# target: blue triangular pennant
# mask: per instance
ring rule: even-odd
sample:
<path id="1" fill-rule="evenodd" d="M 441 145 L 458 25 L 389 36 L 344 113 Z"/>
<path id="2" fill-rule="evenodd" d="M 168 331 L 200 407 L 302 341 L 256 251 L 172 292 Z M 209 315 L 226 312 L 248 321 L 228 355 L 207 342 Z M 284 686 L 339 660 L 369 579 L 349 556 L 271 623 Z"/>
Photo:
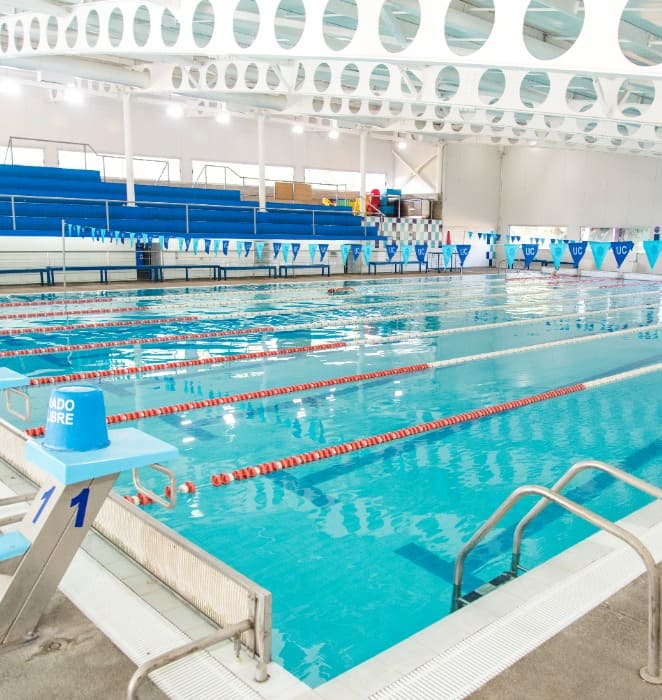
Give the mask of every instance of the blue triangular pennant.
<path id="1" fill-rule="evenodd" d="M 401 243 L 401 255 L 402 261 L 404 265 L 408 264 L 411 254 L 412 246 L 407 243 Z"/>
<path id="2" fill-rule="evenodd" d="M 343 264 L 344 265 L 346 264 L 350 249 L 350 245 L 348 244 L 342 244 L 341 247 L 341 256 Z"/>
<path id="3" fill-rule="evenodd" d="M 364 244 L 363 247 L 363 255 L 366 266 L 368 266 L 370 262 L 372 251 L 372 245 L 370 244 Z"/>
<path id="4" fill-rule="evenodd" d="M 292 258 L 293 262 L 297 260 L 296 259 L 300 249 L 300 243 L 293 243 L 292 246 Z"/>
<path id="5" fill-rule="evenodd" d="M 445 244 L 442 246 L 442 250 L 444 265 L 444 267 L 447 268 L 451 265 L 453 253 L 455 252 L 455 246 L 451 244 Z"/>
<path id="6" fill-rule="evenodd" d="M 282 252 L 284 261 L 287 263 L 291 247 L 291 243 L 283 243 L 282 246 Z"/>
<path id="7" fill-rule="evenodd" d="M 199 244 L 199 240 L 200 239 L 196 238 L 192 240 L 193 247 L 193 251 L 194 255 L 197 255 L 198 251 Z"/>
<path id="8" fill-rule="evenodd" d="M 661 251 L 662 251 L 662 240 L 648 240 L 643 242 L 644 251 L 645 251 L 651 270 L 655 267 L 656 264 Z"/>
<path id="9" fill-rule="evenodd" d="M 508 268 L 512 268 L 516 256 L 519 249 L 519 244 L 513 243 L 504 243 L 504 249 L 505 257 Z"/>
<path id="10" fill-rule="evenodd" d="M 210 254 L 211 246 L 211 239 L 204 238 L 204 246 L 205 252 L 208 256 Z"/>
<path id="11" fill-rule="evenodd" d="M 273 242 L 273 247 L 274 259 L 277 259 L 281 249 L 282 245 L 280 242 Z"/>
<path id="12" fill-rule="evenodd" d="M 575 269 L 576 267 L 577 269 L 586 252 L 588 244 L 587 242 L 575 242 L 573 241 L 568 244 L 569 251 L 573 261 Z"/>
<path id="13" fill-rule="evenodd" d="M 320 256 L 320 261 L 323 261 L 326 254 L 328 250 L 328 244 L 320 244 L 318 245 Z"/>
<path id="14" fill-rule="evenodd" d="M 213 242 L 213 251 L 215 256 L 217 256 L 219 251 L 220 244 L 220 240 L 218 239 L 214 239 Z"/>
<path id="15" fill-rule="evenodd" d="M 255 243 L 255 248 L 257 260 L 260 261 L 262 260 L 264 245 L 265 245 L 263 241 L 259 241 Z"/>
<path id="16" fill-rule="evenodd" d="M 607 253 L 610 248 L 610 242 L 594 241 L 590 241 L 589 243 L 594 260 L 595 261 L 596 269 L 600 270 L 604 260 Z"/>
<path id="17" fill-rule="evenodd" d="M 222 252 L 224 256 L 228 256 L 229 244 L 229 240 L 222 240 Z"/>
<path id="18" fill-rule="evenodd" d="M 529 269 L 530 264 L 534 259 L 537 254 L 539 248 L 538 244 L 522 244 L 521 247 L 525 262 L 525 268 Z"/>
<path id="19" fill-rule="evenodd" d="M 388 261 L 391 261 L 398 249 L 398 245 L 394 243 L 390 243 L 392 244 L 387 244 L 385 247 L 386 252 Z"/>
<path id="20" fill-rule="evenodd" d="M 428 247 L 427 242 L 422 244 L 415 244 L 415 251 L 416 257 L 419 263 L 425 263 Z"/>
<path id="21" fill-rule="evenodd" d="M 566 243 L 562 241 L 555 241 L 550 243 L 550 252 L 552 259 L 553 264 L 555 269 L 559 270 L 562 258 L 565 251 L 567 247 Z"/>
<path id="22" fill-rule="evenodd" d="M 466 244 L 456 244 L 456 248 L 460 261 L 461 268 L 463 267 L 472 245 Z"/>
<path id="23" fill-rule="evenodd" d="M 250 241 L 245 241 L 243 245 L 245 256 L 246 257 L 248 257 L 252 247 L 252 242 Z"/>
<path id="24" fill-rule="evenodd" d="M 314 262 L 316 253 L 317 251 L 317 244 L 311 242 L 308 246 L 309 258 L 310 256 L 311 263 Z"/>
<path id="25" fill-rule="evenodd" d="M 238 258 L 241 254 L 243 246 L 242 241 L 238 240 L 235 243 L 236 254 Z"/>
<path id="26" fill-rule="evenodd" d="M 353 257 L 354 261 L 357 261 L 359 257 L 361 254 L 362 249 L 362 245 L 360 244 L 352 244 L 351 246 L 351 250 Z"/>
<path id="27" fill-rule="evenodd" d="M 631 241 L 624 241 L 620 242 L 612 242 L 611 247 L 613 254 L 617 264 L 617 267 L 619 270 L 623 262 L 627 257 L 634 246 L 634 243 Z"/>

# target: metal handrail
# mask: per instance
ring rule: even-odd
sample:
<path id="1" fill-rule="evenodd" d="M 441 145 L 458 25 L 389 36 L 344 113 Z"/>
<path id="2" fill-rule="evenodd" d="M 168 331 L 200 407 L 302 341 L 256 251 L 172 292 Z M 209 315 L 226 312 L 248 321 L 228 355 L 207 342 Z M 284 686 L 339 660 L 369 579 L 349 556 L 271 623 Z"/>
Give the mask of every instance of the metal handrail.
<path id="1" fill-rule="evenodd" d="M 169 510 L 175 507 L 177 500 L 177 494 L 176 477 L 173 471 L 164 466 L 157 463 L 151 463 L 148 467 L 167 476 L 169 481 L 169 487 L 170 493 L 169 497 L 163 498 L 142 484 L 139 477 L 139 469 L 135 468 L 132 470 L 133 482 L 138 492 L 142 493 L 156 503 Z"/>
<path id="2" fill-rule="evenodd" d="M 657 499 L 662 499 L 662 490 L 610 464 L 596 460 L 582 460 L 569 468 L 550 489 L 559 494 L 563 488 L 579 474 L 586 470 L 593 469 L 606 473 L 617 479 Z M 521 547 L 524 528 L 549 505 L 549 501 L 542 500 L 520 519 L 515 531 L 513 541 L 513 549 L 511 561 L 511 572 L 515 577 L 520 567 Z"/>
<path id="3" fill-rule="evenodd" d="M 133 700 L 139 684 L 152 672 L 196 652 L 203 651 L 223 641 L 233 638 L 235 645 L 235 652 L 238 658 L 239 652 L 239 640 L 241 634 L 253 628 L 253 623 L 247 619 L 229 626 L 204 637 L 163 653 L 147 661 L 137 668 L 130 680 L 127 690 L 127 700 Z"/>
<path id="4" fill-rule="evenodd" d="M 513 507 L 523 497 L 529 495 L 537 495 L 554 502 L 565 509 L 597 527 L 608 532 L 632 547 L 642 560 L 647 571 L 649 588 L 648 619 L 648 664 L 640 670 L 640 675 L 645 681 L 656 684 L 662 683 L 660 672 L 660 578 L 657 573 L 656 563 L 650 552 L 636 536 L 612 522 L 548 488 L 534 485 L 525 485 L 514 490 L 462 548 L 455 562 L 452 607 L 453 612 L 460 607 L 464 562 L 469 553 Z"/>
<path id="5" fill-rule="evenodd" d="M 13 155 L 14 141 L 22 141 L 44 143 L 67 145 L 82 146 L 83 150 L 85 167 L 84 169 L 87 169 L 87 150 L 88 150 L 99 158 L 99 155 L 93 147 L 89 143 L 39 138 L 26 137 L 10 136 L 7 145 L 4 160 L 6 164 L 8 154 L 9 156 L 10 154 L 12 166 L 14 162 Z"/>
<path id="6" fill-rule="evenodd" d="M 0 499 L 0 507 L 8 506 L 26 502 L 34 500 L 37 494 L 37 491 L 31 491 L 26 493 L 13 496 L 7 497 Z"/>

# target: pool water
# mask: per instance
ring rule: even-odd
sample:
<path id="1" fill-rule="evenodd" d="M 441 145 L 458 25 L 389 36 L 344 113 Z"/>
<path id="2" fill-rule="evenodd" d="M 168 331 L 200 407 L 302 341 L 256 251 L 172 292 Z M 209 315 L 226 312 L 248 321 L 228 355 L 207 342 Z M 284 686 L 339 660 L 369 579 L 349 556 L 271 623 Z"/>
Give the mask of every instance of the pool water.
<path id="1" fill-rule="evenodd" d="M 153 363 L 318 346 L 340 340 L 348 345 L 84 382 L 103 387 L 108 414 L 133 411 L 399 367 L 464 358 L 459 364 L 133 420 L 132 425 L 178 445 L 182 456 L 173 464 L 179 481 L 193 480 L 198 492 L 182 498 L 170 513 L 151 507 L 151 514 L 273 593 L 273 658 L 312 687 L 321 684 L 450 613 L 452 570 L 457 551 L 514 488 L 525 483 L 552 484 L 574 462 L 585 458 L 605 459 L 661 486 L 662 440 L 657 427 L 662 419 L 660 372 L 657 371 L 436 431 L 362 449 L 219 488 L 210 485 L 211 475 L 379 434 L 542 392 L 657 364 L 662 358 L 659 332 L 660 285 L 593 280 L 553 283 L 546 277 L 506 279 L 502 275 L 356 282 L 352 296 L 328 299 L 324 286 L 316 283 L 114 293 L 99 316 L 77 316 L 73 303 L 67 310 L 69 324 L 105 323 L 105 327 L 0 337 L 0 351 L 42 348 L 45 354 L 3 358 L 0 363 L 34 377 Z M 521 564 L 530 569 L 594 531 L 552 505 L 527 531 Z M 567 495 L 615 520 L 647 502 L 645 497 L 603 476 L 583 475 Z M 472 590 L 508 567 L 515 518 L 532 505 L 525 502 L 466 561 L 465 590 Z M 43 423 L 51 386 L 30 388 L 35 425 Z M 40 328 L 61 325 L 62 318 L 4 319 L 3 328 Z M 116 320 L 171 319 L 192 313 L 200 319 L 163 325 L 110 326 Z M 232 337 L 198 337 L 174 341 L 167 336 L 274 328 Z M 97 349 L 50 353 L 53 346 L 102 343 Z M 121 477 L 117 489 L 122 494 L 134 493 L 129 478 Z M 108 307 L 142 306 L 142 312 L 113 313 Z M 510 349 L 517 352 L 480 359 L 473 356 Z M 158 344 L 141 344 L 140 338 L 162 338 Z"/>

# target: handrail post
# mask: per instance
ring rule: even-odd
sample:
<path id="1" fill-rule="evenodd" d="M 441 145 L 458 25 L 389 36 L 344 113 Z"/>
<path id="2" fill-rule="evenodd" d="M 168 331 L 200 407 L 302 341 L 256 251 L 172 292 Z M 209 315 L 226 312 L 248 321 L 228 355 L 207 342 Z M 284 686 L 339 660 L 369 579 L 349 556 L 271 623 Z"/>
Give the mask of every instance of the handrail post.
<path id="1" fill-rule="evenodd" d="M 598 460 L 582 460 L 572 465 L 550 489 L 559 494 L 562 489 L 580 473 L 589 469 L 594 469 L 608 474 L 617 479 L 657 499 L 662 499 L 662 490 L 614 466 Z M 516 527 L 513 538 L 513 547 L 511 559 L 511 572 L 515 577 L 519 568 L 521 553 L 521 547 L 524 530 L 534 518 L 538 516 L 549 504 L 549 500 L 541 499 L 542 500 L 526 513 L 519 522 Z"/>
<path id="2" fill-rule="evenodd" d="M 12 230 L 17 230 L 16 227 L 16 222 L 15 201 L 15 196 L 11 195 L 10 199 L 11 205 Z"/>
<path id="3" fill-rule="evenodd" d="M 248 619 L 217 631 L 200 639 L 193 641 L 159 655 L 147 661 L 137 668 L 130 680 L 127 690 L 127 700 L 133 700 L 139 684 L 152 672 L 196 652 L 203 651 L 217 644 L 232 638 L 237 639 L 243 633 L 253 628 L 253 623 Z"/>
<path id="4" fill-rule="evenodd" d="M 109 201 L 105 199 L 105 204 L 106 222 L 106 226 L 107 230 L 110 230 L 110 222 L 109 205 Z"/>
<path id="5" fill-rule="evenodd" d="M 662 684 L 660 672 L 660 578 L 657 572 L 656 563 L 650 552 L 637 537 L 625 529 L 569 499 L 546 487 L 531 485 L 516 488 L 461 549 L 456 560 L 454 571 L 452 611 L 457 610 L 460 606 L 461 593 L 465 559 L 469 553 L 512 508 L 524 496 L 537 495 L 556 504 L 593 525 L 613 535 L 630 546 L 642 559 L 647 572 L 649 592 L 648 617 L 648 662 L 646 667 L 640 669 L 640 677 L 647 682 L 654 684 Z"/>
<path id="6" fill-rule="evenodd" d="M 189 234 L 189 206 L 187 202 L 185 205 L 185 225 L 186 233 Z"/>
<path id="7" fill-rule="evenodd" d="M 312 213 L 312 231 L 313 235 L 316 235 L 316 226 L 315 215 L 315 211 L 313 208 Z"/>
<path id="8" fill-rule="evenodd" d="M 257 207 L 253 207 L 253 233 L 255 237 L 257 234 Z"/>

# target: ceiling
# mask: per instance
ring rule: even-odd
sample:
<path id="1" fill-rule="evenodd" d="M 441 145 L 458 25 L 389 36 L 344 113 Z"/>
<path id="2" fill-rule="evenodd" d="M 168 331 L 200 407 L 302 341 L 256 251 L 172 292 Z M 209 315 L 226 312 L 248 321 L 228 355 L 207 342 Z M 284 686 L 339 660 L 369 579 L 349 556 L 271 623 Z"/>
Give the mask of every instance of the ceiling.
<path id="1" fill-rule="evenodd" d="M 604 150 L 662 157 L 662 0 L 316 0 L 155 0 L 151 2 L 47 0 L 13 0 L 0 4 L 0 75 L 50 90 L 52 99 L 61 99 L 70 86 L 116 99 L 129 92 L 134 100 L 180 103 L 186 118 L 210 118 L 224 112 L 298 123 L 311 130 L 366 130 L 377 138 L 479 142 L 505 146 L 527 145 Z"/>

